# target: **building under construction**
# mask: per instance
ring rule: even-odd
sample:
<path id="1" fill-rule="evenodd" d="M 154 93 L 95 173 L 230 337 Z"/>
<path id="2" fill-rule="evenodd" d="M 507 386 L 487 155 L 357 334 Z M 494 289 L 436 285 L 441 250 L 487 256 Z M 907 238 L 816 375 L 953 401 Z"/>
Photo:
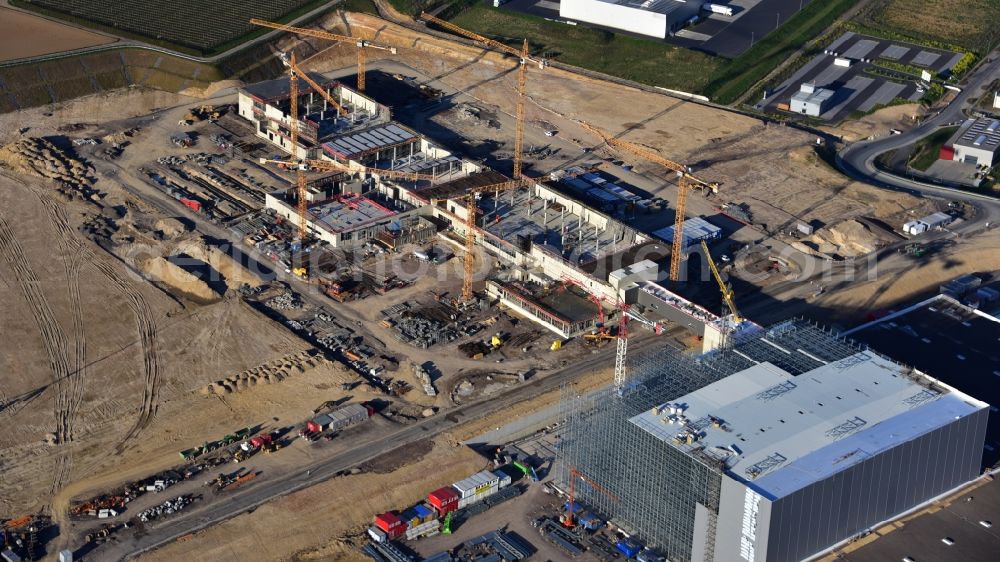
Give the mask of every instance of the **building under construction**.
<path id="1" fill-rule="evenodd" d="M 806 559 L 978 476 L 989 406 L 915 370 L 902 366 L 803 321 L 790 321 L 733 340 L 725 347 L 694 358 L 665 348 L 630 356 L 628 383 L 621 389 L 563 398 L 565 426 L 558 476 L 567 487 L 572 475 L 576 500 L 672 560 L 769 562 Z"/>

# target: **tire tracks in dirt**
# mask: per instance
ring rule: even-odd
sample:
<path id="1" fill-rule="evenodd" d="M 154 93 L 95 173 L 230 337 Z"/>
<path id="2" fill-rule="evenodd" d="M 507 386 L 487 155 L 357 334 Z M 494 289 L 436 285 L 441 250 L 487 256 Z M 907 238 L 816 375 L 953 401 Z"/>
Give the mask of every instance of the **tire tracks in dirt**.
<path id="1" fill-rule="evenodd" d="M 55 435 L 58 443 L 66 444 L 72 440 L 72 423 L 71 408 L 73 400 L 70 387 L 70 369 L 67 349 L 68 340 L 41 289 L 40 283 L 12 229 L 4 218 L 0 216 L 0 255 L 10 267 L 41 336 L 49 361 L 55 392 L 55 401 L 54 410 L 56 425 Z M 56 492 L 62 486 L 69 474 L 71 460 L 68 451 L 60 451 L 56 458 L 53 474 L 52 492 Z"/>
<path id="2" fill-rule="evenodd" d="M 140 340 L 144 374 L 143 396 L 138 418 L 130 429 L 114 448 L 115 454 L 121 454 L 129 441 L 134 438 L 151 422 L 156 410 L 156 401 L 159 379 L 159 365 L 157 347 L 157 334 L 155 318 L 144 297 L 113 266 L 93 253 L 91 249 L 77 239 L 74 231 L 69 225 L 63 210 L 57 203 L 43 196 L 39 196 L 64 240 L 73 248 L 72 252 L 76 255 L 88 258 L 89 263 L 102 273 L 125 298 L 136 319 L 136 325 Z"/>

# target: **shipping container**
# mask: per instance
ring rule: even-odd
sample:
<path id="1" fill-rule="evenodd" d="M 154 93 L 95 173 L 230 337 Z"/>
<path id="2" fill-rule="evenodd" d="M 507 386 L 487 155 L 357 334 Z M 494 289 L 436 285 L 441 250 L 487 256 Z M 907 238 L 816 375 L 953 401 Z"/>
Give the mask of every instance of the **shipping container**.
<path id="1" fill-rule="evenodd" d="M 495 494 L 500 490 L 497 484 L 489 487 L 481 489 L 478 493 L 459 499 L 458 504 L 458 508 L 463 508 L 467 506 L 481 501 L 486 498 Z"/>
<path id="2" fill-rule="evenodd" d="M 263 434 L 253 437 L 249 443 L 255 448 L 261 448 L 273 442 L 273 437 L 269 434 Z"/>
<path id="3" fill-rule="evenodd" d="M 415 527 L 419 525 L 423 522 L 419 515 L 415 511 L 412 507 L 401 512 L 400 518 L 402 519 L 408 528 Z"/>
<path id="4" fill-rule="evenodd" d="M 616 548 L 625 555 L 626 558 L 634 558 L 642 549 L 642 545 L 632 539 L 622 539 L 616 543 Z"/>
<path id="5" fill-rule="evenodd" d="M 354 404 L 332 411 L 325 415 L 331 420 L 327 425 L 327 429 L 334 430 L 339 430 L 365 421 L 373 414 L 373 409 L 369 406 L 362 404 Z"/>
<path id="6" fill-rule="evenodd" d="M 406 523 L 398 516 L 391 512 L 386 512 L 375 517 L 375 525 L 384 531 L 391 540 L 404 534 L 407 527 Z"/>
<path id="7" fill-rule="evenodd" d="M 419 504 L 413 507 L 413 511 L 416 513 L 417 517 L 421 523 L 425 523 L 430 521 L 436 519 L 436 515 L 433 509 L 429 506 L 425 504 Z"/>
<path id="8" fill-rule="evenodd" d="M 462 498 L 477 494 L 490 488 L 496 488 L 499 483 L 499 477 L 490 471 L 485 470 L 455 483 L 452 486 L 458 491 Z"/>
<path id="9" fill-rule="evenodd" d="M 440 516 L 442 516 L 457 509 L 458 500 L 460 499 L 460 494 L 452 487 L 444 487 L 428 493 L 428 501 L 437 511 Z"/>
<path id="10" fill-rule="evenodd" d="M 501 470 L 497 470 L 492 472 L 498 479 L 498 487 L 503 488 L 511 484 L 512 479 L 510 475 L 505 472 Z"/>
<path id="11" fill-rule="evenodd" d="M 384 543 L 389 541 L 388 535 L 381 529 L 375 526 L 373 526 L 368 529 L 368 533 L 375 542 L 380 543 Z"/>

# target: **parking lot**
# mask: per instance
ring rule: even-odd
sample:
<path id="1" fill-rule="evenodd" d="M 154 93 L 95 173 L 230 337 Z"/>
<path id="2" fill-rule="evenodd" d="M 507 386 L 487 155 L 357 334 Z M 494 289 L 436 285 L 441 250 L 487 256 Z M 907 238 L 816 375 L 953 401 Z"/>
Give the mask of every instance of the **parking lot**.
<path id="1" fill-rule="evenodd" d="M 928 70 L 933 77 L 951 68 L 961 59 L 962 54 L 846 32 L 791 77 L 769 93 L 768 100 L 761 105 L 769 111 L 780 112 L 779 104 L 788 104 L 802 83 L 814 83 L 816 87 L 834 90 L 835 94 L 820 116 L 824 121 L 837 122 L 856 112 L 866 113 L 896 99 L 919 100 L 924 93 L 917 87 L 920 77 L 886 67 L 902 65 L 915 69 Z M 837 58 L 851 59 L 851 66 L 839 66 L 834 63 Z"/>

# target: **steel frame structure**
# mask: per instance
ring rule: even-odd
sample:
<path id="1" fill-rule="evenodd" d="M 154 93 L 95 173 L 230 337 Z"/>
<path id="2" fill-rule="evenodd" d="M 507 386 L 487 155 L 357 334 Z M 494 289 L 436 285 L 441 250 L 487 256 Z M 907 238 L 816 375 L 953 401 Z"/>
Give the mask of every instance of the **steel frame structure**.
<path id="1" fill-rule="evenodd" d="M 791 320 L 732 343 L 732 348 L 723 348 L 700 356 L 684 355 L 668 347 L 631 354 L 628 358 L 629 379 L 620 390 L 611 387 L 580 396 L 567 386 L 562 390 L 561 413 L 565 426 L 556 467 L 557 480 L 564 486 L 568 485 L 571 468 L 586 474 L 605 491 L 600 492 L 580 481 L 575 482 L 576 501 L 597 512 L 673 560 L 691 560 L 697 505 L 707 510 L 705 560 L 713 560 L 715 530 L 723 467 L 711 456 L 688 453 L 667 444 L 631 423 L 630 418 L 655 406 L 668 402 L 766 360 L 795 376 L 862 351 L 861 347 L 805 320 Z"/>

